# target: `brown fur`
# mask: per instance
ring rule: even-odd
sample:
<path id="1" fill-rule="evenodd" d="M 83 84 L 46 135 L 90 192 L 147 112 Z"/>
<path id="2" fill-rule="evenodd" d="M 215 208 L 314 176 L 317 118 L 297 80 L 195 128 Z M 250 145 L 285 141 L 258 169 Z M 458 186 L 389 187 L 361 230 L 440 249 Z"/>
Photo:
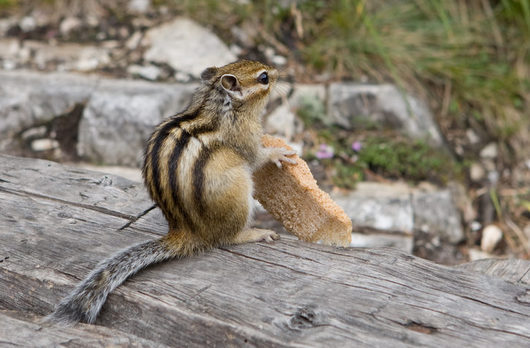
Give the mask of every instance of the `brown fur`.
<path id="1" fill-rule="evenodd" d="M 272 86 L 276 81 L 278 74 L 274 68 L 252 61 L 241 61 L 217 68 L 208 68 L 202 75 L 203 83 L 194 96 L 190 105 L 185 111 L 170 118 L 157 127 L 148 142 L 143 171 L 145 182 L 153 199 L 166 215 L 170 228 L 166 241 L 173 248 L 184 249 L 190 252 L 233 243 L 237 234 L 249 226 L 251 210 L 250 199 L 252 192 L 252 172 L 268 160 L 270 153 L 262 148 L 260 139 L 262 135 L 261 114 Z M 268 72 L 269 82 L 266 86 L 258 82 L 256 77 L 263 72 Z"/>

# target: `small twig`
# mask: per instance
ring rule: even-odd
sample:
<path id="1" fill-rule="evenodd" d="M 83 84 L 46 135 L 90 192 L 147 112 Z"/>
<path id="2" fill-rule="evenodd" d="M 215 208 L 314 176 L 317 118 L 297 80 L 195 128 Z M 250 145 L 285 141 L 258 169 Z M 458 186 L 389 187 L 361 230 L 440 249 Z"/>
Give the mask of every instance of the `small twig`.
<path id="1" fill-rule="evenodd" d="M 452 84 L 450 79 L 448 79 L 444 85 L 444 92 L 442 104 L 441 116 L 443 117 L 447 116 L 450 104 L 451 98 L 451 96 Z"/>
<path id="2" fill-rule="evenodd" d="M 300 39 L 303 39 L 304 34 L 302 22 L 302 15 L 301 11 L 296 8 L 296 2 L 293 2 L 291 6 L 291 14 L 294 18 L 295 22 L 295 26 L 297 34 Z"/>

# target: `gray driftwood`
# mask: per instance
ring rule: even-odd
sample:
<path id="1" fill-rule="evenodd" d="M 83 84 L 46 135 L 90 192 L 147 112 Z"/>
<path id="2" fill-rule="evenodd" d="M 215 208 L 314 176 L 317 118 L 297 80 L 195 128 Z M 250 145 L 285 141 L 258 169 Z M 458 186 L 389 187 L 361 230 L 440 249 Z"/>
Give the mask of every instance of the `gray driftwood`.
<path id="1" fill-rule="evenodd" d="M 0 155 L 0 345 L 43 346 L 78 345 L 159 346 L 386 346 L 477 347 L 530 346 L 530 286 L 528 280 L 530 266 L 528 261 L 508 261 L 471 264 L 454 268 L 439 265 L 390 249 L 340 249 L 297 241 L 289 235 L 272 244 L 258 243 L 219 249 L 186 259 L 157 265 L 141 272 L 111 294 L 97 321 L 97 326 L 80 325 L 70 328 L 54 328 L 39 324 L 39 318 L 47 314 L 98 262 L 121 248 L 165 234 L 166 226 L 161 215 L 148 198 L 143 186 L 119 177 L 77 169 L 42 160 L 25 159 Z"/>

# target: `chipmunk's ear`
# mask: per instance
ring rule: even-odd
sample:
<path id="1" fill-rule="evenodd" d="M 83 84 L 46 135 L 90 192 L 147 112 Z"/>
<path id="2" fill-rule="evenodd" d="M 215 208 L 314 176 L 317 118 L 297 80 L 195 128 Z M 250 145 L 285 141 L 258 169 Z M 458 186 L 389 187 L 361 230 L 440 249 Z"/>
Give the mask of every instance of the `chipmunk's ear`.
<path id="1" fill-rule="evenodd" d="M 201 78 L 204 82 L 208 82 L 215 76 L 217 72 L 217 68 L 215 67 L 210 67 L 206 69 L 201 73 Z"/>
<path id="2" fill-rule="evenodd" d="M 238 80 L 235 75 L 229 74 L 224 74 L 221 78 L 221 86 L 226 90 L 229 92 L 241 92 L 241 88 Z"/>

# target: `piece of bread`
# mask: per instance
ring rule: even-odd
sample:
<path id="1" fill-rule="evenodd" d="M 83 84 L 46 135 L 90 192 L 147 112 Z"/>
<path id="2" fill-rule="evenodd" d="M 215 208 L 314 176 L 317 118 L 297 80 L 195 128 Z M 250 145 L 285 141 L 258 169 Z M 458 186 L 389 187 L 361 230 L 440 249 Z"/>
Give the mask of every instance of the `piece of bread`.
<path id="1" fill-rule="evenodd" d="M 296 165 L 284 163 L 280 169 L 273 163 L 269 163 L 254 173 L 254 196 L 272 216 L 282 223 L 287 230 L 302 240 L 312 242 L 321 242 L 328 245 L 347 246 L 351 243 L 352 222 L 342 209 L 332 200 L 328 194 L 320 189 L 312 175 L 306 162 L 295 155 Z M 292 150 L 282 139 L 268 135 L 262 137 L 262 142 L 265 147 L 281 147 Z"/>

